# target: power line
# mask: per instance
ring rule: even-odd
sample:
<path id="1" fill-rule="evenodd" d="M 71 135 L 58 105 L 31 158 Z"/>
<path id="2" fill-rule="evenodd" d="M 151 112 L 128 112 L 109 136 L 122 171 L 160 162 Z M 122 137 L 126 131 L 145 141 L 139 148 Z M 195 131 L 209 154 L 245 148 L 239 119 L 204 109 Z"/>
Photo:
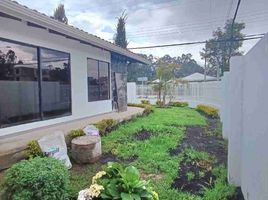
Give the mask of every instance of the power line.
<path id="1" fill-rule="evenodd" d="M 240 6 L 241 0 L 238 0 L 237 6 L 235 12 L 232 22 L 231 29 L 231 40 L 233 38 L 234 26 L 238 11 Z"/>
<path id="2" fill-rule="evenodd" d="M 209 41 L 196 41 L 192 42 L 177 43 L 171 44 L 158 45 L 146 46 L 138 47 L 128 48 L 129 49 L 133 49 L 131 50 L 138 49 L 143 49 L 160 48 L 167 47 L 180 46 L 193 45 L 200 44 L 204 44 L 208 42 Z M 246 37 L 239 39 L 235 39 L 231 41 L 234 41 L 241 41 L 257 39 L 261 39 L 263 36 L 264 34 L 251 34 L 253 35 L 245 36 Z M 229 39 L 227 40 L 220 40 L 210 41 L 210 43 L 218 43 L 227 42 L 232 40 Z M 263 35 L 261 36 L 259 35 Z"/>

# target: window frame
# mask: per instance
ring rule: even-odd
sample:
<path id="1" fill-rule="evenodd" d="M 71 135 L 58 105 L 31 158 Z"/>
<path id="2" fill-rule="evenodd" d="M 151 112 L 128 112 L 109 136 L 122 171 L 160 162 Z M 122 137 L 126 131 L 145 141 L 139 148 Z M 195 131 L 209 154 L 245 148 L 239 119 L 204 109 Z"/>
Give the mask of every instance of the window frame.
<path id="1" fill-rule="evenodd" d="M 7 42 L 28 47 L 35 48 L 37 52 L 37 63 L 38 71 L 37 69 L 38 75 L 38 80 L 37 78 L 38 88 L 39 108 L 39 115 L 40 119 L 33 120 L 32 122 L 18 122 L 10 124 L 2 128 L 17 126 L 16 125 L 28 124 L 34 122 L 44 121 L 52 119 L 60 118 L 68 116 L 71 116 L 73 112 L 72 95 L 72 88 L 71 69 L 71 54 L 68 52 L 66 52 L 50 48 L 37 45 L 35 45 L 23 42 L 5 38 L 1 37 L 0 38 L 0 42 Z M 42 98 L 42 78 L 41 59 L 41 49 L 49 50 L 66 54 L 68 55 L 69 72 L 70 88 L 71 88 L 70 93 L 70 101 L 71 105 L 70 108 L 70 112 L 66 113 L 66 115 L 62 116 L 54 116 L 49 118 L 45 118 L 43 115 Z"/>
<path id="2" fill-rule="evenodd" d="M 88 96 L 87 94 L 88 102 L 95 102 L 111 100 L 111 73 L 110 62 L 105 61 L 96 59 L 94 58 L 87 57 L 87 88 Z M 100 77 L 99 74 L 100 76 L 100 69 L 99 71 L 100 66 L 100 62 L 102 62 L 108 64 L 108 98 L 106 99 L 100 99 L 100 82 L 98 85 L 98 92 L 99 90 L 98 96 L 98 100 L 90 100 L 89 97 L 89 90 L 88 73 L 88 60 L 92 60 L 97 61 L 98 65 L 97 64 L 98 77 L 98 81 Z"/>

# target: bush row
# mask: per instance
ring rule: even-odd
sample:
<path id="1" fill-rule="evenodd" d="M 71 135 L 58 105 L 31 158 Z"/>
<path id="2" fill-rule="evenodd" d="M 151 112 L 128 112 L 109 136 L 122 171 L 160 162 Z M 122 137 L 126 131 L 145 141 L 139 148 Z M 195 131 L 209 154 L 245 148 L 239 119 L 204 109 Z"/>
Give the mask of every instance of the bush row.
<path id="1" fill-rule="evenodd" d="M 199 104 L 196 109 L 202 113 L 208 116 L 209 117 L 214 118 L 218 118 L 219 114 L 218 116 L 218 109 L 214 108 L 213 107 L 201 104 Z"/>
<path id="2" fill-rule="evenodd" d="M 169 105 L 175 107 L 187 107 L 189 105 L 188 102 L 180 102 L 176 101 L 178 102 L 169 102 Z"/>
<path id="3" fill-rule="evenodd" d="M 153 107 L 149 104 L 145 104 L 139 103 L 141 104 L 135 103 L 128 103 L 128 106 L 133 107 L 137 107 L 144 108 L 143 115 L 148 115 L 153 112 Z"/>

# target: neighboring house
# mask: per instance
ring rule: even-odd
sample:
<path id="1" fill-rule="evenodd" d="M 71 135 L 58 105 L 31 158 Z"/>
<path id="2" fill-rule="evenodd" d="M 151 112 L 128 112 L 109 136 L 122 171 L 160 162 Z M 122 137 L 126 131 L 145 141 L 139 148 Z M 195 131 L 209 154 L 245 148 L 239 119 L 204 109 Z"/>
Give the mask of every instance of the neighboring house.
<path id="1" fill-rule="evenodd" d="M 188 82 L 201 82 L 205 80 L 205 78 L 204 74 L 198 73 L 194 73 L 188 76 L 186 76 L 182 78 L 181 79 Z M 206 75 L 206 81 L 216 81 L 217 79 L 218 78 Z"/>
<path id="2" fill-rule="evenodd" d="M 14 2 L 7 0 L 1 0 L 0 9 L 0 94 L 0 136 L 24 132 L 31 129 L 49 126 L 113 111 L 113 98 L 117 94 L 118 104 L 118 111 L 124 111 L 127 107 L 126 77 L 127 69 L 127 65 L 132 62 L 137 62 L 148 64 L 147 60 L 125 49 L 119 47 L 109 42 L 66 24 L 57 21 L 45 15 Z"/>

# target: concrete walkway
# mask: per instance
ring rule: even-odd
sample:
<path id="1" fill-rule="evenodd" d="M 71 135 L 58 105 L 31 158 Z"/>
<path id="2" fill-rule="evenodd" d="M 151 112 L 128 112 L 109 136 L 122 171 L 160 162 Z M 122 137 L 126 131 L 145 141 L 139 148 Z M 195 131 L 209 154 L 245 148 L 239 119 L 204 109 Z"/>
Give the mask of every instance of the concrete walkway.
<path id="1" fill-rule="evenodd" d="M 71 130 L 78 129 L 82 128 L 89 124 L 93 124 L 103 119 L 107 119 L 111 118 L 120 121 L 131 119 L 133 117 L 142 114 L 143 108 L 132 107 L 128 107 L 128 111 L 117 113 L 118 112 L 113 112 L 99 115 L 72 121 L 49 126 L 35 129 L 17 134 L 0 137 L 0 170 L 10 167 L 14 163 L 21 159 L 25 158 L 25 151 L 28 142 L 32 140 L 36 140 L 40 139 L 43 135 L 53 134 L 54 132 L 59 130 L 64 132 L 66 134 Z"/>

